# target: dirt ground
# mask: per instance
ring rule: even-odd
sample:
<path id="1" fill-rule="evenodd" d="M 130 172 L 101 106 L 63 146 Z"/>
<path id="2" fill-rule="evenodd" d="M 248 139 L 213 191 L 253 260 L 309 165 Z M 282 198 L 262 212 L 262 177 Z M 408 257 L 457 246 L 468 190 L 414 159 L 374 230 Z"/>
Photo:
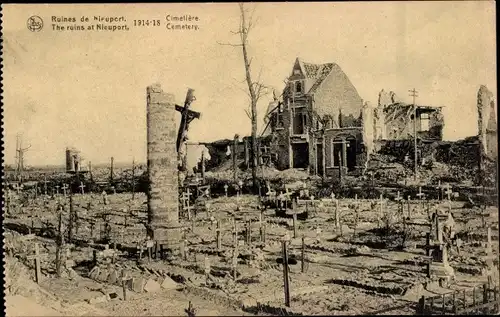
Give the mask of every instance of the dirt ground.
<path id="1" fill-rule="evenodd" d="M 408 204 L 403 204 L 403 213 L 411 216 L 407 221 L 407 239 L 401 249 L 402 221 L 398 203 L 394 201 L 385 201 L 381 212 L 378 200 L 339 199 L 341 230 L 335 226 L 334 206 L 326 200 L 314 208 L 308 206 L 309 216 L 306 220 L 297 220 L 297 234 L 294 239 L 293 218 L 276 217 L 273 209 L 263 211 L 266 235 L 265 242 L 260 241 L 259 203 L 256 196 L 225 197 L 210 199 L 208 210 L 199 207 L 193 222 L 182 218 L 188 250 L 186 258 L 164 261 L 142 259 L 139 266 L 136 254 L 130 254 L 130 248 L 145 238 L 146 196 L 137 194 L 133 200 L 130 194 L 108 195 L 109 205 L 104 205 L 100 195 L 73 195 L 74 208 L 79 218 L 78 230 L 74 229 L 71 257 L 75 262 L 74 269 L 78 276 L 55 278 L 55 245 L 53 237 L 57 226 L 56 200 L 42 197 L 20 208 L 11 207 L 3 224 L 6 229 L 5 239 L 17 258 L 23 258 L 25 254 L 33 254 L 33 241 L 23 243 L 20 233 L 27 234 L 29 230 L 37 235 L 33 239 L 42 245 L 41 252 L 49 255 L 42 262 L 43 282 L 38 286 L 54 297 L 56 302 L 65 303 L 65 307 L 45 306 L 47 315 L 56 315 L 53 310 L 68 315 L 187 315 L 185 311 L 190 300 L 198 315 L 249 315 L 240 306 L 255 307 L 258 303 L 276 307 L 284 307 L 283 276 L 282 267 L 276 260 L 281 257 L 281 241 L 287 234 L 290 238 L 289 255 L 298 259 L 297 264 L 290 265 L 291 312 L 306 314 L 350 315 L 357 314 L 414 314 L 416 301 L 423 295 L 430 296 L 485 283 L 485 247 L 487 240 L 487 226 L 492 227 L 493 254 L 498 254 L 498 208 L 488 207 L 484 217 L 478 216 L 479 208 L 464 208 L 464 202 L 451 201 L 452 213 L 456 223 L 455 231 L 462 242 L 460 248 L 452 247 L 449 256 L 450 265 L 455 269 L 456 278 L 447 289 L 426 278 L 424 254 L 425 234 L 429 231 L 428 227 L 417 224 L 427 222 L 427 210 L 448 209 L 448 202 L 412 203 L 408 214 Z M 114 263 L 115 267 L 144 267 L 182 275 L 186 279 L 183 290 L 163 290 L 153 293 L 130 293 L 124 302 L 119 288 L 89 279 L 85 263 L 91 261 L 93 246 L 83 243 L 92 239 L 97 243 L 107 235 L 111 243 L 116 242 L 120 251 Z M 6 298 L 9 315 L 31 315 L 41 302 L 19 291 L 10 293 Z M 231 277 L 233 244 L 233 216 L 236 221 L 239 241 L 238 252 L 237 281 Z M 86 304 L 89 299 L 111 292 L 118 294 L 117 298 L 94 304 Z M 222 249 L 218 252 L 216 246 L 216 220 L 220 220 Z M 245 244 L 244 225 L 251 219 L 251 246 Z M 381 215 L 389 215 L 389 231 L 380 230 L 385 224 L 379 220 Z M 302 236 L 305 243 L 305 272 L 301 272 Z M 112 213 L 108 216 L 110 231 L 106 233 L 101 213 Z M 66 204 L 62 219 L 64 227 L 68 227 L 68 202 L 63 200 Z M 25 261 L 30 277 L 33 281 L 33 261 Z M 231 299 L 228 303 L 213 300 L 213 296 Z M 211 272 L 208 282 L 204 272 L 208 262 Z M 73 308 L 84 303 L 92 309 Z M 355 207 L 359 210 L 357 223 L 355 219 Z"/>

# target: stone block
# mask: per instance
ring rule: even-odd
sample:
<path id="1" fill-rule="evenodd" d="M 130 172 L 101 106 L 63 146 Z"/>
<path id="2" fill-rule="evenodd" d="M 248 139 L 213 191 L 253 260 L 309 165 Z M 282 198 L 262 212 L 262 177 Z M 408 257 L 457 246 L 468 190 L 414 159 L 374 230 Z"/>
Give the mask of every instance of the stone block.
<path id="1" fill-rule="evenodd" d="M 253 307 L 257 306 L 257 300 L 253 298 L 246 298 L 240 301 L 240 305 L 245 308 Z"/>
<path id="2" fill-rule="evenodd" d="M 166 276 L 166 277 L 160 280 L 161 281 L 160 284 L 161 288 L 166 289 L 176 289 L 178 285 L 175 281 L 174 281 L 168 276 Z"/>
<path id="3" fill-rule="evenodd" d="M 152 293 L 157 292 L 161 290 L 161 285 L 157 282 L 154 280 L 150 278 L 151 279 L 148 279 L 143 288 L 145 292 Z"/>
<path id="4" fill-rule="evenodd" d="M 132 281 L 131 290 L 138 293 L 142 293 L 144 288 L 144 279 L 142 278 L 133 278 Z"/>
<path id="5" fill-rule="evenodd" d="M 106 295 L 101 295 L 103 296 L 100 296 L 90 299 L 89 302 L 92 306 L 93 305 L 101 303 L 104 303 L 108 301 L 108 296 Z"/>
<path id="6" fill-rule="evenodd" d="M 100 270 L 98 266 L 96 266 L 90 271 L 89 276 L 91 279 L 96 280 L 100 273 Z"/>
<path id="7" fill-rule="evenodd" d="M 109 274 L 109 272 L 108 271 L 103 269 L 104 270 L 100 270 L 100 271 L 99 275 L 98 275 L 96 280 L 100 282 L 107 282 Z"/>
<path id="8" fill-rule="evenodd" d="M 115 271 L 117 270 L 112 270 L 109 274 L 107 281 L 110 284 L 116 284 L 118 281 L 119 277 L 117 272 Z"/>

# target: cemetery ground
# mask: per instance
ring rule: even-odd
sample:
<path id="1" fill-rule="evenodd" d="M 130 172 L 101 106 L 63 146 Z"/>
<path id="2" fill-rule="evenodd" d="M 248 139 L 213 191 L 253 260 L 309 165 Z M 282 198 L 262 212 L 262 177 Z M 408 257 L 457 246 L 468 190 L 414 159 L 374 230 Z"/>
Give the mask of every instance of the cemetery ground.
<path id="1" fill-rule="evenodd" d="M 274 208 L 262 209 L 257 196 L 247 195 L 211 198 L 193 204 L 181 212 L 180 221 L 184 229 L 180 256 L 167 258 L 151 243 L 145 242 L 147 214 L 146 195 L 125 193 L 108 195 L 105 203 L 102 195 L 86 194 L 60 195 L 54 198 L 42 196 L 22 202 L 19 196 L 11 198 L 4 218 L 7 283 L 6 307 L 28 308 L 29 304 L 20 300 L 23 290 L 28 298 L 35 292 L 34 300 L 47 309 L 46 315 L 83 315 L 188 315 L 317 314 L 414 314 L 421 296 L 431 297 L 483 285 L 487 280 L 488 258 L 498 254 L 498 207 L 487 207 L 483 212 L 477 207 L 469 207 L 458 201 L 421 201 L 416 197 L 397 201 L 385 199 L 319 199 L 314 203 L 301 204 L 296 218 L 289 213 L 277 216 Z M 455 277 L 447 286 L 427 277 L 426 235 L 429 231 L 429 215 L 436 210 L 446 210 L 450 208 L 455 222 L 455 230 L 460 242 L 449 248 L 448 261 L 455 271 Z M 285 306 L 283 247 L 284 239 L 289 263 L 289 307 Z M 491 250 L 488 255 L 488 226 L 491 234 Z M 495 268 L 492 273 L 496 285 L 499 271 Z M 307 220 L 300 215 L 307 208 Z M 498 258 L 494 256 L 493 264 L 498 266 Z M 195 311 L 188 309 L 188 302 Z"/>

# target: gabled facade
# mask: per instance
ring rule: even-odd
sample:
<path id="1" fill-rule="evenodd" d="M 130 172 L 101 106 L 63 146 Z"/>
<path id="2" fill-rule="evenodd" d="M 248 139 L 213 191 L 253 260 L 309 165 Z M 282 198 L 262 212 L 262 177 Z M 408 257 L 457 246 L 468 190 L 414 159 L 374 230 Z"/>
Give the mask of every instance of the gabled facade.
<path id="1" fill-rule="evenodd" d="M 276 98 L 269 106 L 267 116 L 269 122 L 264 134 L 272 134 L 271 150 L 278 155 L 275 164 L 279 169 L 294 168 L 307 168 L 311 173 L 325 176 L 335 174 L 335 170 L 340 170 L 347 167 L 351 170 L 355 170 L 359 163 L 355 156 L 363 152 L 362 139 L 362 114 L 363 102 L 356 89 L 339 66 L 335 63 L 315 64 L 304 62 L 297 58 L 294 64 L 286 86 L 283 92 L 281 101 Z"/>

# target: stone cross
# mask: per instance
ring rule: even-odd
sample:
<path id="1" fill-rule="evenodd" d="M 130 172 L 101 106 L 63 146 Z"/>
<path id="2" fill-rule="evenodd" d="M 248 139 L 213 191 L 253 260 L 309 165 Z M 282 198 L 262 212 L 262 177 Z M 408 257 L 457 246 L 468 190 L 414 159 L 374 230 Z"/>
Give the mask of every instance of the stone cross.
<path id="1" fill-rule="evenodd" d="M 84 193 L 84 189 L 86 186 L 82 183 L 84 182 L 80 182 L 80 186 L 79 187 L 81 190 L 82 196 Z"/>

